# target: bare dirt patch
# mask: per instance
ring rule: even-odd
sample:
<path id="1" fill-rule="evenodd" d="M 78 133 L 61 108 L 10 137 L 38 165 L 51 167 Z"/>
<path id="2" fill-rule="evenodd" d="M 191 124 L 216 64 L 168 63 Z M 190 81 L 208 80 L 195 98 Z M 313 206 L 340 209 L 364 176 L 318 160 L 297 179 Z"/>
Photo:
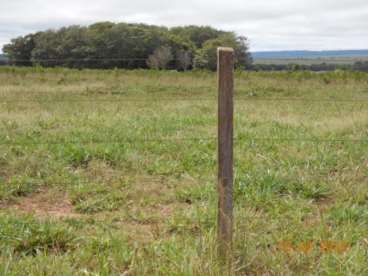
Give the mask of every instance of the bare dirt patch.
<path id="1" fill-rule="evenodd" d="M 19 198 L 16 203 L 13 204 L 8 207 L 14 209 L 24 212 L 29 213 L 33 213 L 40 217 L 68 218 L 80 217 L 81 215 L 75 212 L 72 204 L 64 193 L 56 192 L 58 193 L 54 193 L 44 190 L 36 194 L 33 194 L 27 197 Z"/>

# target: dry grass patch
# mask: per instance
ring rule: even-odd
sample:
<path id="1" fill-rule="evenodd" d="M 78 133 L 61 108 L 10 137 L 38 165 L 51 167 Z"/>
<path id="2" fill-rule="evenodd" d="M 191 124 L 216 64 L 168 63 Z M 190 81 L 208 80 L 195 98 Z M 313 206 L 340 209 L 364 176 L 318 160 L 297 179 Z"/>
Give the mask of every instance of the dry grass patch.
<path id="1" fill-rule="evenodd" d="M 33 213 L 38 217 L 67 218 L 78 218 L 82 216 L 74 211 L 73 205 L 67 197 L 65 193 L 52 191 L 50 190 L 44 189 L 36 193 L 26 197 L 22 197 L 16 200 L 16 202 L 8 205 L 6 209 L 14 209 L 26 213 Z"/>

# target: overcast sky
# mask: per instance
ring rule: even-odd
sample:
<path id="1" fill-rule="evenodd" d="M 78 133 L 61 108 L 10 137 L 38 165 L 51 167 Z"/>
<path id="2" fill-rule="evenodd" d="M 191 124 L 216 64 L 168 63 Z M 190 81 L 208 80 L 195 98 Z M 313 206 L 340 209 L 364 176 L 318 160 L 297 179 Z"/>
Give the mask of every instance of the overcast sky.
<path id="1" fill-rule="evenodd" d="M 335 49 L 368 49 L 368 0 L 220 0 L 106 0 L 0 0 L 0 48 L 12 38 L 32 32 L 74 24 L 85 25 L 98 21 L 133 22 L 156 24 L 170 26 L 194 24 L 201 25 L 210 25 L 227 30 L 232 30 L 249 38 L 252 51 L 267 50 L 279 50 L 302 49 L 312 50 Z"/>

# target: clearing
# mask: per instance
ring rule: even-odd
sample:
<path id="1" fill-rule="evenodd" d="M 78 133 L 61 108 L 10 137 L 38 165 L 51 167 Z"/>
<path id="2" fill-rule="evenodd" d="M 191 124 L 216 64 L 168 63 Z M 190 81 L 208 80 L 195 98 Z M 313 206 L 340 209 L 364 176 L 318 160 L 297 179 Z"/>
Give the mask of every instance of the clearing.
<path id="1" fill-rule="evenodd" d="M 2 67 L 0 75 L 0 275 L 225 275 L 224 268 L 216 258 L 216 231 L 217 121 L 216 74 L 208 72 L 185 72 L 104 70 L 82 70 Z M 368 73 L 338 72 L 323 73 L 297 72 L 236 72 L 235 123 L 235 181 L 234 185 L 235 217 L 234 263 L 229 274 L 265 274 L 270 275 L 293 274 L 368 275 L 366 263 L 368 256 Z M 348 244 L 347 250 L 320 250 L 325 241 Z M 300 243 L 313 243 L 311 252 L 301 250 Z"/>

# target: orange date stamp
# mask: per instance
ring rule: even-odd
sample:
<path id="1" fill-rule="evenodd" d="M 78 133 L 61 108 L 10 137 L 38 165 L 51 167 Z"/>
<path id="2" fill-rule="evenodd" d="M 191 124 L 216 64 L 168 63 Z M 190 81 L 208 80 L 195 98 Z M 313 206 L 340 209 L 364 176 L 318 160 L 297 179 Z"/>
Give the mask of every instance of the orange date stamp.
<path id="1" fill-rule="evenodd" d="M 276 248 L 281 251 L 288 253 L 296 252 L 301 253 L 307 254 L 311 253 L 315 249 L 316 249 L 323 253 L 331 253 L 333 252 L 341 254 L 349 250 L 350 247 L 348 242 L 342 241 L 335 241 L 323 240 L 318 242 L 310 241 L 305 241 L 297 243 L 296 244 L 290 241 L 282 241 L 277 244 Z"/>

